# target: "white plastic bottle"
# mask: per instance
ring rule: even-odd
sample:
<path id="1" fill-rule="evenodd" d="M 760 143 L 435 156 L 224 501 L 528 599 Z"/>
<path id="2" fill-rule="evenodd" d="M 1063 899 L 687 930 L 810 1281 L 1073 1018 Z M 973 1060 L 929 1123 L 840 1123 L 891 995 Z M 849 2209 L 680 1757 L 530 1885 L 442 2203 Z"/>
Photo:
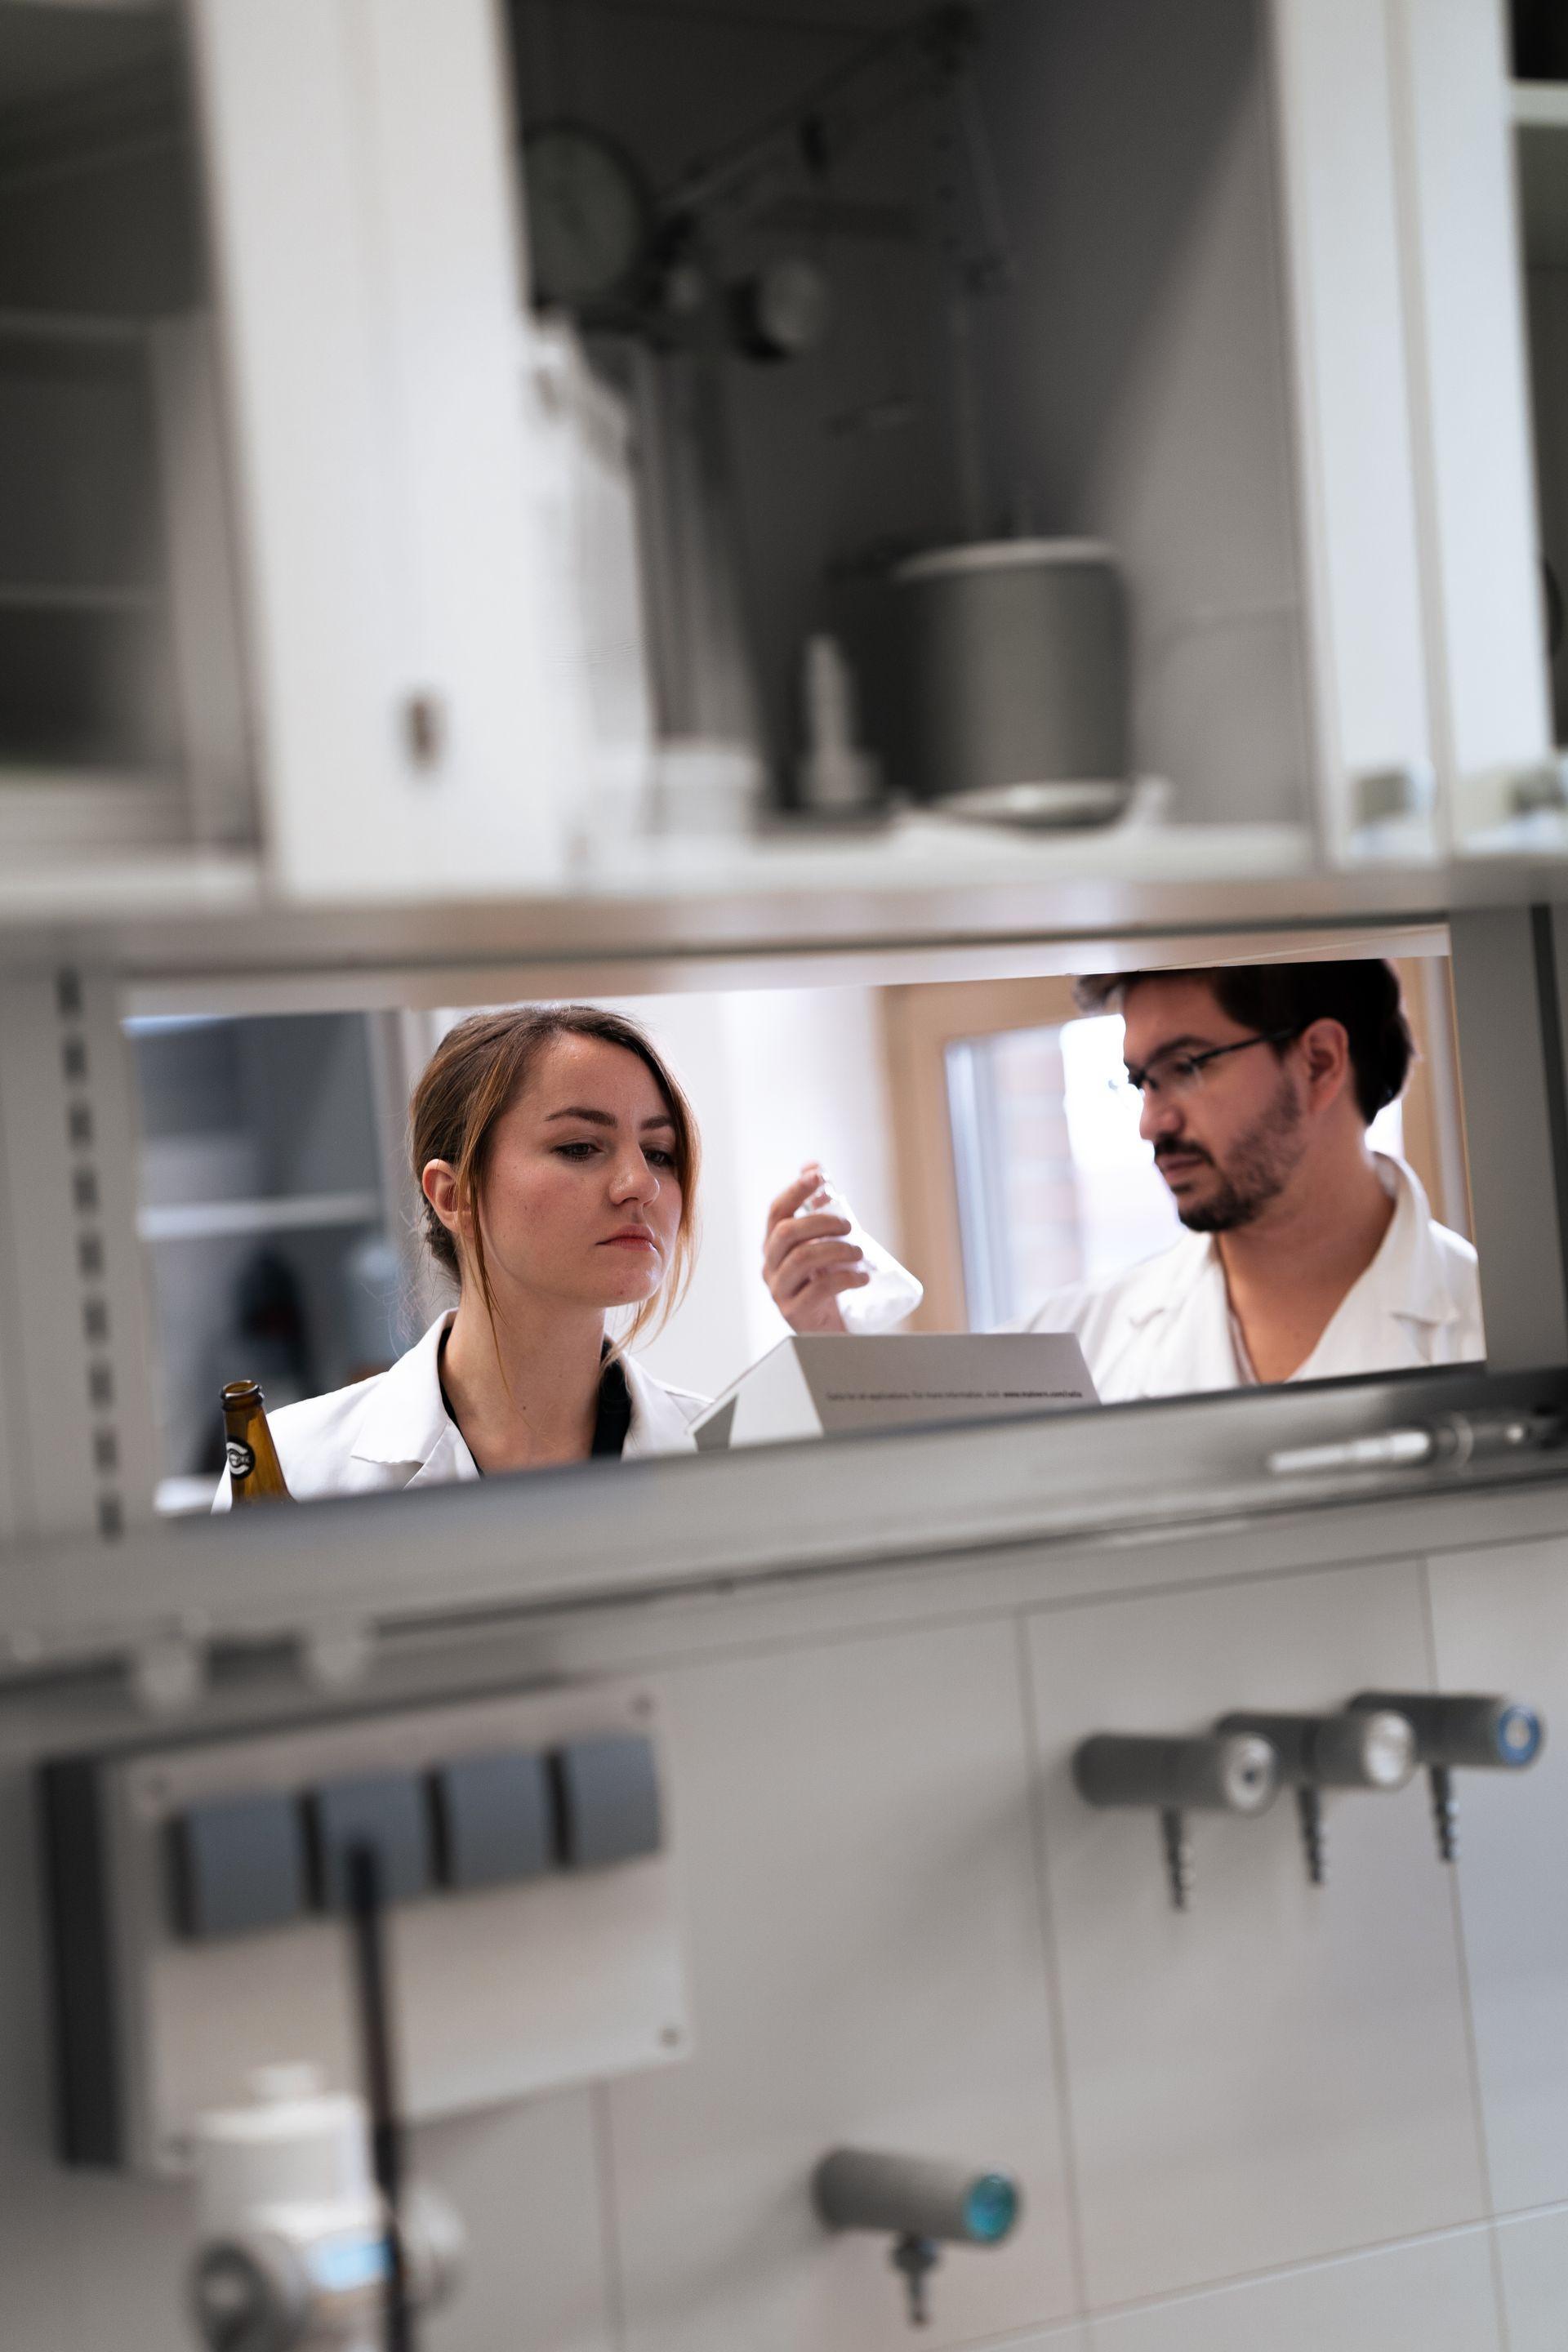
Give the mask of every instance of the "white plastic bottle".
<path id="1" fill-rule="evenodd" d="M 871 1276 L 868 1283 L 839 1294 L 838 1304 L 846 1330 L 858 1337 L 890 1331 L 912 1314 L 923 1297 L 923 1284 L 861 1226 L 849 1202 L 825 1173 L 817 1188 L 796 1214 L 831 1213 L 847 1220 L 851 1231 L 844 1238 L 858 1249 L 862 1265 Z"/>

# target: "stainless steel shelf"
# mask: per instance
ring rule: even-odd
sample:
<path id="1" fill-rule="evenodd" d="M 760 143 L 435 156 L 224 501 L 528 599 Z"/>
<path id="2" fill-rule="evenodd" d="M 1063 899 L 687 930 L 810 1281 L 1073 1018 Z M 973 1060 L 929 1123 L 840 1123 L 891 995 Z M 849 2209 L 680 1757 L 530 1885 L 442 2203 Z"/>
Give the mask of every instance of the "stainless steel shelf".
<path id="1" fill-rule="evenodd" d="M 382 1213 L 381 1200 L 374 1191 L 276 1198 L 143 1206 L 137 1214 L 137 1228 L 140 1238 L 150 1243 L 321 1229 L 378 1222 Z"/>
<path id="2" fill-rule="evenodd" d="M 1264 952 L 1281 932 L 1309 935 L 1325 948 L 1342 933 L 1372 953 L 1378 930 L 1440 922 L 1449 911 L 1568 899 L 1568 854 L 1542 843 L 1538 853 L 1326 872 L 1311 864 L 1305 835 L 1282 828 L 1151 828 L 1040 839 L 924 824 L 897 835 L 809 843 L 644 841 L 557 884 L 505 898 L 282 900 L 255 855 L 155 846 L 139 852 L 49 851 L 0 861 L 0 964 L 25 966 L 67 955 L 118 971 L 131 987 L 130 1011 L 149 1013 L 433 1005 L 512 995 L 755 984 L 760 978 L 816 985 L 860 979 L 872 954 L 884 979 L 932 977 L 929 958 L 942 954 L 955 976 L 966 950 L 994 974 L 1014 955 L 1029 971 L 1082 969 L 1089 955 L 1197 931 L 1234 938 L 1236 953 Z"/>

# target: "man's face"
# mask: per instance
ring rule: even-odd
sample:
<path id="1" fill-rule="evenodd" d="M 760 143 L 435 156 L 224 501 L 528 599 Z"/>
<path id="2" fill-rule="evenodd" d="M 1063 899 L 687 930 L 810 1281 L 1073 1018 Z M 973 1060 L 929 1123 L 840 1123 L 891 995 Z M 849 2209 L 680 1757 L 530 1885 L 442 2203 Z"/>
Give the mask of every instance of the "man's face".
<path id="1" fill-rule="evenodd" d="M 1140 1126 L 1185 1227 L 1198 1233 L 1227 1232 L 1250 1223 L 1284 1192 L 1308 1148 L 1303 1090 L 1291 1051 L 1260 1044 L 1203 1065 L 1195 1073 L 1182 1070 L 1182 1059 L 1258 1034 L 1225 1014 L 1206 982 L 1174 977 L 1139 982 L 1125 1004 L 1124 1059 L 1130 1070 L 1149 1072 Z"/>

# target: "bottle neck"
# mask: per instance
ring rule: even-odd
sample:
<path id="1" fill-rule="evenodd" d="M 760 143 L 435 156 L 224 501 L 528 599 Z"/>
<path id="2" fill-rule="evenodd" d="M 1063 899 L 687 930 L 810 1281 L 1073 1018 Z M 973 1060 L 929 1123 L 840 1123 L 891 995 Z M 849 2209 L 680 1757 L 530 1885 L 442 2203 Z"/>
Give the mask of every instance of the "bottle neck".
<path id="1" fill-rule="evenodd" d="M 282 1473 L 261 1399 L 258 1395 L 240 1402 L 225 1402 L 226 1456 L 234 1503 L 259 1500 L 288 1498 L 289 1491 Z"/>

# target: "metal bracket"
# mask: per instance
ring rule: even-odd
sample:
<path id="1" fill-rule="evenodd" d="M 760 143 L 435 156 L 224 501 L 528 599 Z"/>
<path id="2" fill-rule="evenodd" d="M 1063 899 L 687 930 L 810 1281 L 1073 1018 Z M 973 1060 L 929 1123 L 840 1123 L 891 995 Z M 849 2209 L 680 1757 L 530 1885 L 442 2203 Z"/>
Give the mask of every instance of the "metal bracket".
<path id="1" fill-rule="evenodd" d="M 68 968 L 13 974 L 0 980 L 0 1293 L 5 1296 L 8 1338 L 0 1374 L 0 1515 L 14 1537 L 91 1533 L 114 1541 L 132 1521 L 151 1517 L 155 1471 L 146 1309 L 135 1223 L 135 1155 L 130 1079 L 113 986 L 107 975 Z"/>

